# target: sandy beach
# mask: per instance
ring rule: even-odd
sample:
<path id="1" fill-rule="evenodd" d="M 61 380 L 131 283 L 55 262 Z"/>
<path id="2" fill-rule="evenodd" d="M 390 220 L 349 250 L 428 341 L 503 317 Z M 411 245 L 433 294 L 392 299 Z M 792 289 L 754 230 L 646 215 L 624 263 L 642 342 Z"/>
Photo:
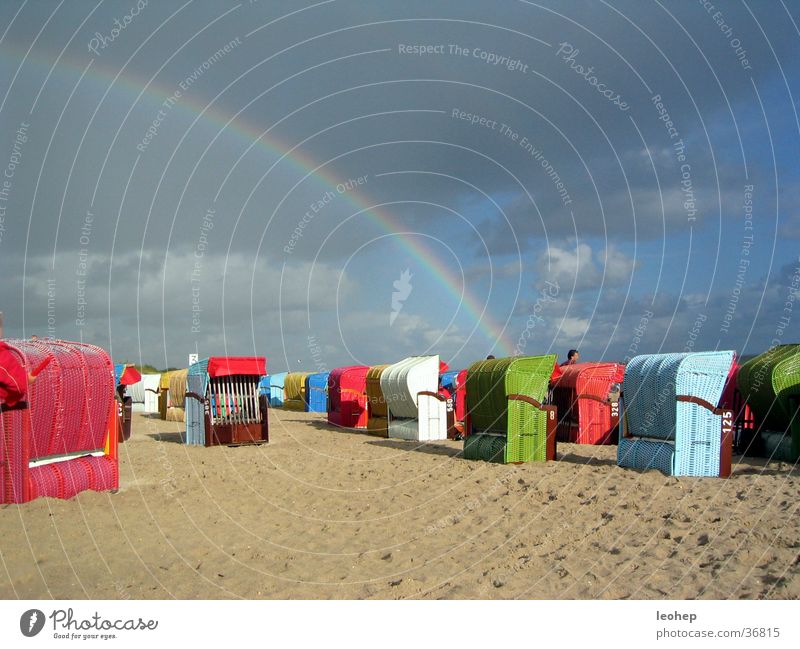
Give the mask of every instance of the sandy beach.
<path id="1" fill-rule="evenodd" d="M 669 478 L 655 471 L 624 470 L 615 466 L 616 448 L 559 444 L 557 463 L 508 466 L 461 460 L 459 441 L 421 445 L 330 428 L 322 415 L 271 410 L 269 445 L 219 449 L 187 447 L 179 442 L 182 425 L 135 414 L 132 438 L 120 450 L 121 489 L 117 494 L 85 492 L 68 502 L 50 499 L 0 507 L 0 598 L 383 598 L 637 598 L 797 598 L 800 594 L 800 473 L 789 465 L 737 458 L 731 479 Z"/>

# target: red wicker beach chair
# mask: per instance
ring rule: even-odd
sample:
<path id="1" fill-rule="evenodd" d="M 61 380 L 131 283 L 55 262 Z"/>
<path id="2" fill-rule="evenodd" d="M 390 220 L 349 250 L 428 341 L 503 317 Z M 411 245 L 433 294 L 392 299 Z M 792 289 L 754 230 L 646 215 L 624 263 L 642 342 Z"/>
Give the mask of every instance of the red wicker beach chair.
<path id="1" fill-rule="evenodd" d="M 114 368 L 106 352 L 88 344 L 48 340 L 12 340 L 7 342 L 28 372 L 47 363 L 28 390 L 27 400 L 12 407 L 0 406 L 0 503 L 23 503 L 42 496 L 68 499 L 83 490 L 116 490 L 119 482 L 117 451 L 119 422 L 117 415 Z"/>
<path id="2" fill-rule="evenodd" d="M 368 420 L 368 401 L 366 391 L 366 376 L 370 368 L 366 366 L 348 366 L 335 369 L 329 375 L 329 401 L 328 422 L 332 425 L 349 428 L 366 428 Z"/>
<path id="3" fill-rule="evenodd" d="M 593 445 L 611 444 L 616 442 L 619 423 L 619 401 L 620 387 L 624 377 L 624 364 L 597 362 L 595 363 L 579 363 L 561 367 L 562 376 L 557 379 L 553 387 L 553 402 L 557 405 L 560 416 L 557 435 L 559 441 Z"/>

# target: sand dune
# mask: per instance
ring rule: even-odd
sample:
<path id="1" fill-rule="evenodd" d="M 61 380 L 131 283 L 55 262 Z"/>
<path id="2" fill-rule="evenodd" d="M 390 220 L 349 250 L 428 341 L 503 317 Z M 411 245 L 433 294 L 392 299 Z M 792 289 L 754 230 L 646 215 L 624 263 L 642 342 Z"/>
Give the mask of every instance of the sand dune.
<path id="1" fill-rule="evenodd" d="M 67 502 L 48 499 L 0 507 L 0 598 L 16 598 L 797 598 L 800 594 L 800 525 L 796 511 L 800 500 L 800 473 L 787 464 L 739 459 L 730 480 L 669 478 L 659 473 L 624 470 L 615 466 L 616 447 L 599 448 L 560 444 L 558 463 L 506 466 L 461 460 L 459 443 L 414 444 L 331 429 L 320 415 L 272 410 L 270 445 L 234 448 L 187 448 L 180 443 L 180 425 L 135 414 L 133 438 L 121 448 L 121 491 L 116 494 L 86 492 Z"/>

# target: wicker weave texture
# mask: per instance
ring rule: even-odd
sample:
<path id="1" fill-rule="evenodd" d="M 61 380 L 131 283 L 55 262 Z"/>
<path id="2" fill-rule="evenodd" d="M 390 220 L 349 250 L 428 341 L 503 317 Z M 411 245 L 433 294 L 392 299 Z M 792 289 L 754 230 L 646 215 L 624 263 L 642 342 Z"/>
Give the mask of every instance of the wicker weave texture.
<path id="1" fill-rule="evenodd" d="M 521 357 L 485 360 L 473 364 L 468 370 L 466 380 L 467 404 L 475 431 L 480 434 L 489 433 L 500 433 L 502 440 L 504 462 L 518 462 L 545 461 L 547 457 L 547 412 L 525 401 L 515 400 L 509 401 L 509 395 L 521 395 L 541 404 L 545 402 L 556 360 L 555 354 L 533 357 Z M 491 452 L 493 459 L 499 443 L 490 436 L 483 438 L 481 455 Z M 465 439 L 465 458 L 469 447 L 476 442 L 470 441 L 471 435 Z"/>
<path id="2" fill-rule="evenodd" d="M 648 468 L 656 465 L 669 474 L 680 476 L 718 476 L 720 468 L 722 418 L 719 413 L 697 403 L 678 399 L 692 398 L 702 400 L 715 409 L 720 401 L 735 358 L 734 351 L 716 351 L 691 353 L 636 356 L 626 367 L 624 386 L 627 432 L 634 439 L 621 440 L 617 459 L 621 465 Z M 667 447 L 657 442 L 669 442 L 672 453 L 668 470 L 664 463 Z M 647 452 L 659 453 L 659 458 L 649 458 Z"/>
<path id="3" fill-rule="evenodd" d="M 188 372 L 188 368 L 186 369 L 176 370 L 171 372 L 169 378 L 169 391 L 170 395 L 169 404 L 169 408 L 179 408 L 183 410 L 185 397 Z"/>
<path id="4" fill-rule="evenodd" d="M 284 402 L 283 407 L 288 410 L 301 411 L 306 411 L 306 380 L 311 372 L 289 372 L 286 376 L 284 384 Z"/>
<path id="5" fill-rule="evenodd" d="M 555 355 L 507 358 L 478 361 L 468 369 L 466 381 L 467 404 L 472 420 L 473 427 L 480 431 L 508 432 L 508 412 L 507 395 L 512 394 L 519 394 L 530 397 L 541 403 L 545 400 L 556 359 Z"/>
<path id="6" fill-rule="evenodd" d="M 504 463 L 506 460 L 506 437 L 498 434 L 490 434 L 480 433 L 469 436 L 465 439 L 463 457 L 470 460 L 481 460 L 491 462 Z"/>
<path id="7" fill-rule="evenodd" d="M 49 364 L 38 374 L 36 382 L 29 386 L 27 397 L 28 409 L 7 412 L 0 416 L 0 502 L 23 502 L 41 495 L 34 481 L 36 469 L 29 468 L 29 463 L 35 460 L 55 461 L 46 472 L 48 476 L 44 481 L 55 486 L 52 495 L 63 499 L 89 487 L 88 473 L 75 460 L 61 456 L 79 456 L 95 452 L 103 452 L 110 431 L 116 431 L 113 424 L 115 414 L 114 399 L 116 381 L 113 364 L 105 351 L 92 345 L 54 340 L 7 340 L 8 344 L 28 371 L 49 359 Z"/>
<path id="8" fill-rule="evenodd" d="M 598 363 L 581 363 L 562 367 L 562 376 L 554 386 L 553 399 L 558 408 L 560 422 L 559 427 L 559 440 L 581 444 L 611 444 L 613 430 L 612 407 L 608 397 L 613 386 L 622 384 L 625 367 L 621 364 L 597 362 Z"/>
<path id="9" fill-rule="evenodd" d="M 391 365 L 385 364 L 370 367 L 366 377 L 366 391 L 369 407 L 369 414 L 370 418 L 386 418 L 388 414 L 386 399 L 382 390 L 380 381 L 382 373 Z"/>
<path id="10" fill-rule="evenodd" d="M 769 445 L 764 449 L 767 456 L 775 455 L 776 448 L 782 459 L 796 461 L 800 456 L 800 415 L 797 410 L 800 399 L 800 344 L 787 344 L 774 347 L 744 364 L 737 375 L 737 385 L 745 400 L 753 410 L 758 428 L 780 434 L 778 438 L 764 439 Z M 780 439 L 785 432 L 789 433 L 787 440 L 783 440 L 778 444 L 774 439 Z"/>

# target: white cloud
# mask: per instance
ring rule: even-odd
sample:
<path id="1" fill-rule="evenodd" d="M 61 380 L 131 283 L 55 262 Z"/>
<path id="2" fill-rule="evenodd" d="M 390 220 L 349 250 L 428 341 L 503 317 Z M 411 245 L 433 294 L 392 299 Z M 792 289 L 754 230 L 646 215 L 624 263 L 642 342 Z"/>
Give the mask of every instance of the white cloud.
<path id="1" fill-rule="evenodd" d="M 600 288 L 601 286 L 612 287 L 626 284 L 637 265 L 637 261 L 611 245 L 604 250 L 595 252 L 588 243 L 580 243 L 571 248 L 565 246 L 551 245 L 546 252 L 536 259 L 535 268 L 540 277 L 558 283 L 560 290 L 569 292 Z"/>
<path id="2" fill-rule="evenodd" d="M 567 317 L 558 323 L 560 326 L 560 334 L 559 339 L 564 339 L 568 341 L 573 341 L 581 338 L 585 336 L 590 325 L 590 320 L 586 318 L 571 317 Z"/>

